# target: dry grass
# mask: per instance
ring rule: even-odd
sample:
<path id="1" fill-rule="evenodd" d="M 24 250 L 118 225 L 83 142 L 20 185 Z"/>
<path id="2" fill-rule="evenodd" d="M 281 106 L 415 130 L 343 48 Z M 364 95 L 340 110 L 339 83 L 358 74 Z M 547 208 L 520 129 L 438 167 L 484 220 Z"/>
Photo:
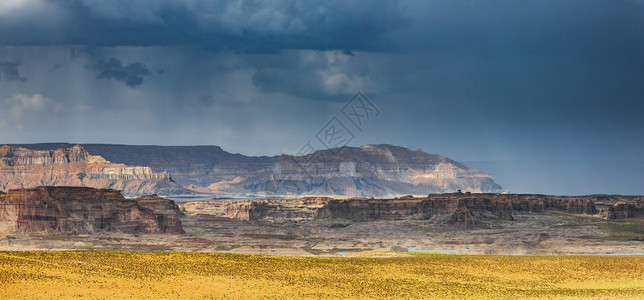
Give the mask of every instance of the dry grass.
<path id="1" fill-rule="evenodd" d="M 614 220 L 599 224 L 600 228 L 605 232 L 609 234 L 611 239 L 626 240 L 644 241 L 644 219 L 640 218 L 632 218 L 630 219 Z"/>
<path id="2" fill-rule="evenodd" d="M 367 255 L 361 257 L 322 258 L 316 257 L 287 257 L 228 254 L 170 252 L 71 251 L 67 252 L 0 252 L 0 298 L 219 298 L 421 298 L 492 298 L 496 299 L 537 298 L 644 298 L 644 256 L 478 256 L 441 254 L 407 253 L 403 255 Z M 377 258 L 373 256 L 394 256 Z"/>

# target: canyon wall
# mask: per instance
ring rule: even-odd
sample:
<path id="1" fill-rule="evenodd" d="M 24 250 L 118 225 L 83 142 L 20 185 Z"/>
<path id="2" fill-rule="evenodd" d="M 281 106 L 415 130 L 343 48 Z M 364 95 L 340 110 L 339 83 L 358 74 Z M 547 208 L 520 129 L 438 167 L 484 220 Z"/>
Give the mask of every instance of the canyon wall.
<path id="1" fill-rule="evenodd" d="M 208 186 L 213 191 L 225 193 L 259 193 L 289 195 L 327 195 L 389 197 L 404 194 L 425 194 L 429 192 L 447 192 L 459 190 L 475 192 L 489 192 L 500 191 L 501 187 L 493 181 L 492 176 L 470 168 L 446 157 L 389 145 L 368 145 L 360 147 L 346 147 L 317 151 L 307 155 L 299 156 L 281 155 L 272 161 L 264 160 L 261 164 L 247 165 L 243 159 L 238 159 L 235 164 L 224 162 L 215 168 L 216 173 L 228 176 Z"/>
<path id="2" fill-rule="evenodd" d="M 10 189 L 29 188 L 40 186 L 80 186 L 107 189 L 117 189 L 129 196 L 135 196 L 149 194 L 173 195 L 191 193 L 173 181 L 168 172 L 155 173 L 148 166 L 129 166 L 122 164 L 114 164 L 97 155 L 92 155 L 81 146 L 77 145 L 70 148 L 62 148 L 54 150 L 34 150 L 13 146 L 0 146 L 0 190 L 6 191 Z"/>
<path id="3" fill-rule="evenodd" d="M 81 234 L 101 232 L 147 233 L 166 233 L 181 234 L 183 230 L 179 217 L 181 213 L 173 201 L 154 196 L 146 196 L 134 199 L 126 199 L 119 191 L 78 187 L 40 187 L 29 189 L 13 189 L 4 194 L 0 194 L 0 234 L 17 233 L 41 233 L 52 232 L 68 234 Z"/>
<path id="4" fill-rule="evenodd" d="M 393 197 L 398 195 L 454 192 L 458 190 L 474 192 L 499 192 L 501 188 L 490 175 L 470 168 L 460 163 L 443 156 L 386 144 L 346 147 L 321 150 L 301 155 L 287 155 L 255 157 L 229 153 L 216 146 L 145 146 L 86 144 L 86 148 L 90 153 L 101 156 L 113 162 L 129 165 L 148 166 L 155 172 L 169 172 L 177 183 L 198 191 L 241 196 L 250 195 L 336 195 L 352 197 Z M 33 144 L 20 146 L 32 149 L 46 150 L 72 146 L 68 144 Z"/>
<path id="5" fill-rule="evenodd" d="M 391 199 L 360 198 L 336 199 L 325 197 L 308 197 L 296 199 L 272 199 L 201 201 L 182 203 L 180 207 L 191 214 L 204 214 L 253 222 L 261 222 L 278 223 L 308 221 L 324 219 L 339 219 L 357 222 L 384 220 L 427 220 L 433 223 L 452 227 L 471 228 L 487 226 L 497 220 L 513 221 L 513 213 L 557 211 L 575 214 L 593 215 L 609 219 L 644 216 L 644 201 L 642 197 L 617 196 L 582 196 L 574 197 L 519 194 L 487 194 L 450 193 L 446 194 L 434 194 L 423 197 L 408 196 Z"/>
<path id="6" fill-rule="evenodd" d="M 429 220 L 435 223 L 454 227 L 473 228 L 481 225 L 479 221 L 483 219 L 495 219 L 512 220 L 510 203 L 475 199 L 429 199 L 408 197 L 403 199 L 367 199 L 363 198 L 341 199 L 336 199 L 324 197 L 307 197 L 298 199 L 271 199 L 245 200 L 197 201 L 180 204 L 181 208 L 193 214 L 205 214 L 254 222 L 284 223 L 328 219 L 339 219 L 356 222 L 411 219 L 416 220 Z"/>

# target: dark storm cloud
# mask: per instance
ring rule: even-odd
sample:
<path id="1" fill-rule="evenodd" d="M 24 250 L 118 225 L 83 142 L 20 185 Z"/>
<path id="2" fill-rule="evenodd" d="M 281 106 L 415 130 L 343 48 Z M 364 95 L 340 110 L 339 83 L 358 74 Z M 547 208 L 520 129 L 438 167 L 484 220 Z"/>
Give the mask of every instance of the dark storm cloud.
<path id="1" fill-rule="evenodd" d="M 101 59 L 97 61 L 93 68 L 99 72 L 96 78 L 99 79 L 111 79 L 125 83 L 128 87 L 135 87 L 143 84 L 145 77 L 151 75 L 152 73 L 147 66 L 141 63 L 134 63 L 123 66 L 120 60 L 113 58 Z"/>
<path id="2" fill-rule="evenodd" d="M 18 67 L 21 64 L 17 62 L 0 62 L 0 79 L 3 79 L 7 81 L 26 81 L 26 78 L 22 77 L 19 72 Z"/>
<path id="3" fill-rule="evenodd" d="M 96 56 L 96 49 L 92 47 L 71 47 L 70 50 L 70 58 L 73 59 L 82 58 L 80 57 L 87 56 L 92 57 Z"/>
<path id="4" fill-rule="evenodd" d="M 81 0 L 29 0 L 22 5 L 4 8 L 9 18 L 0 21 L 0 30 L 4 33 L 0 38 L 0 45 L 78 45 L 111 46 L 198 45 L 214 49 L 233 49 L 250 52 L 271 52 L 282 49 L 318 49 L 375 50 L 381 36 L 396 29 L 404 20 L 398 2 L 389 0 L 359 1 L 290 1 L 284 0 L 272 1 L 240 0 L 226 1 L 175 1 L 165 0 L 133 1 L 125 0 L 103 1 Z"/>
<path id="5" fill-rule="evenodd" d="M 279 92 L 306 98 L 319 99 L 326 99 L 330 94 L 325 91 L 324 78 L 320 72 L 328 68 L 328 62 L 324 54 L 309 53 L 309 59 L 302 58 L 304 55 L 296 53 L 290 53 L 290 55 L 266 55 L 258 57 L 256 61 L 251 59 L 252 64 L 256 70 L 252 79 L 255 86 L 262 92 L 273 93 Z"/>
<path id="6" fill-rule="evenodd" d="M 550 0 L 528 1 L 504 0 L 479 1 L 439 0 L 311 1 L 93 0 L 0 0 L 0 62 L 20 62 L 0 74 L 0 101 L 20 104 L 38 94 L 66 108 L 46 117 L 56 126 L 42 126 L 40 120 L 24 119 L 24 131 L 2 130 L 0 136 L 34 141 L 51 140 L 168 144 L 217 144 L 228 150 L 257 155 L 296 152 L 358 89 L 366 93 L 382 111 L 382 116 L 354 144 L 391 143 L 448 155 L 457 160 L 494 161 L 528 161 L 523 165 L 492 168 L 501 185 L 512 191 L 565 193 L 600 192 L 644 192 L 632 179 L 641 177 L 641 151 L 644 147 L 644 101 L 644 0 Z M 639 163 L 638 175 L 630 168 L 595 170 L 595 179 L 587 177 L 601 160 Z M 571 172 L 552 176 L 567 163 Z M 579 176 L 574 189 L 565 177 Z M 104 124 L 119 124 L 118 130 Z"/>
<path id="7" fill-rule="evenodd" d="M 229 49 L 250 53 L 277 53 L 283 49 L 342 50 L 348 54 L 358 51 L 403 52 L 433 49 L 450 49 L 470 52 L 475 51 L 480 55 L 496 55 L 513 52 L 593 57 L 598 59 L 626 54 L 633 55 L 644 50 L 644 18 L 641 17 L 644 7 L 639 0 L 604 1 L 600 0 L 547 0 L 526 2 L 505 0 L 491 1 L 453 1 L 389 0 L 357 1 L 224 0 L 216 1 L 178 0 L 103 1 L 89 0 L 26 0 L 0 6 L 0 45 L 14 45 L 153 46 L 194 45 L 212 49 Z"/>
<path id="8" fill-rule="evenodd" d="M 255 70 L 252 79 L 253 84 L 261 91 L 267 93 L 282 93 L 308 99 L 330 101 L 345 101 L 352 94 L 359 90 L 368 90 L 372 84 L 360 66 L 351 65 L 350 61 L 355 55 L 337 51 L 331 52 L 305 51 L 286 51 L 281 55 L 259 55 L 249 56 L 247 61 Z"/>

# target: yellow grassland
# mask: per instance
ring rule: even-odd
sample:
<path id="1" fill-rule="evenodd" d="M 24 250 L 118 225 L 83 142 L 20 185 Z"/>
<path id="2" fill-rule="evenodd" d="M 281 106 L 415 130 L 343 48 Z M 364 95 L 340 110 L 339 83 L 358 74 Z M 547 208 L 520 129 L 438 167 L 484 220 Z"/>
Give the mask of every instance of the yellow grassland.
<path id="1" fill-rule="evenodd" d="M 396 255 L 390 253 L 358 255 L 331 258 L 311 257 L 290 257 L 211 253 L 165 252 L 75 251 L 60 252 L 0 252 L 0 298 L 27 298 L 31 299 L 56 298 L 191 298 L 195 299 L 212 298 L 250 299 L 267 298 L 385 298 L 496 299 L 541 298 L 549 299 L 588 298 L 644 299 L 644 256 L 494 256 L 415 253 Z"/>

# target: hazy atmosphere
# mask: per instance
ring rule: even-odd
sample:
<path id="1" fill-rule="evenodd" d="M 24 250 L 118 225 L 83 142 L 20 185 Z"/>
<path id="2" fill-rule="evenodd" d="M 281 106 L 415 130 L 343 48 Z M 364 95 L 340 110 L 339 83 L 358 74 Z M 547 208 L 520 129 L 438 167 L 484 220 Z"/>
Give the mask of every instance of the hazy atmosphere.
<path id="1" fill-rule="evenodd" d="M 10 0 L 0 2 L 0 138 L 2 144 L 50 142 L 176 145 L 218 145 L 227 151 L 253 155 L 296 154 L 309 140 L 317 150 L 326 147 L 316 140 L 316 135 L 334 116 L 355 134 L 349 146 L 387 143 L 444 155 L 493 175 L 504 190 L 521 193 L 582 194 L 601 193 L 644 194 L 644 101 L 644 0 L 602 1 L 588 0 L 562 1 L 335 1 L 313 2 L 281 1 L 178 1 Z M 358 127 L 348 122 L 342 111 L 345 104 L 360 90 L 379 110 Z"/>
<path id="2" fill-rule="evenodd" d="M 644 299 L 644 41 L 644 0 L 0 0 L 0 299 L 69 298 L 192 299 Z"/>

